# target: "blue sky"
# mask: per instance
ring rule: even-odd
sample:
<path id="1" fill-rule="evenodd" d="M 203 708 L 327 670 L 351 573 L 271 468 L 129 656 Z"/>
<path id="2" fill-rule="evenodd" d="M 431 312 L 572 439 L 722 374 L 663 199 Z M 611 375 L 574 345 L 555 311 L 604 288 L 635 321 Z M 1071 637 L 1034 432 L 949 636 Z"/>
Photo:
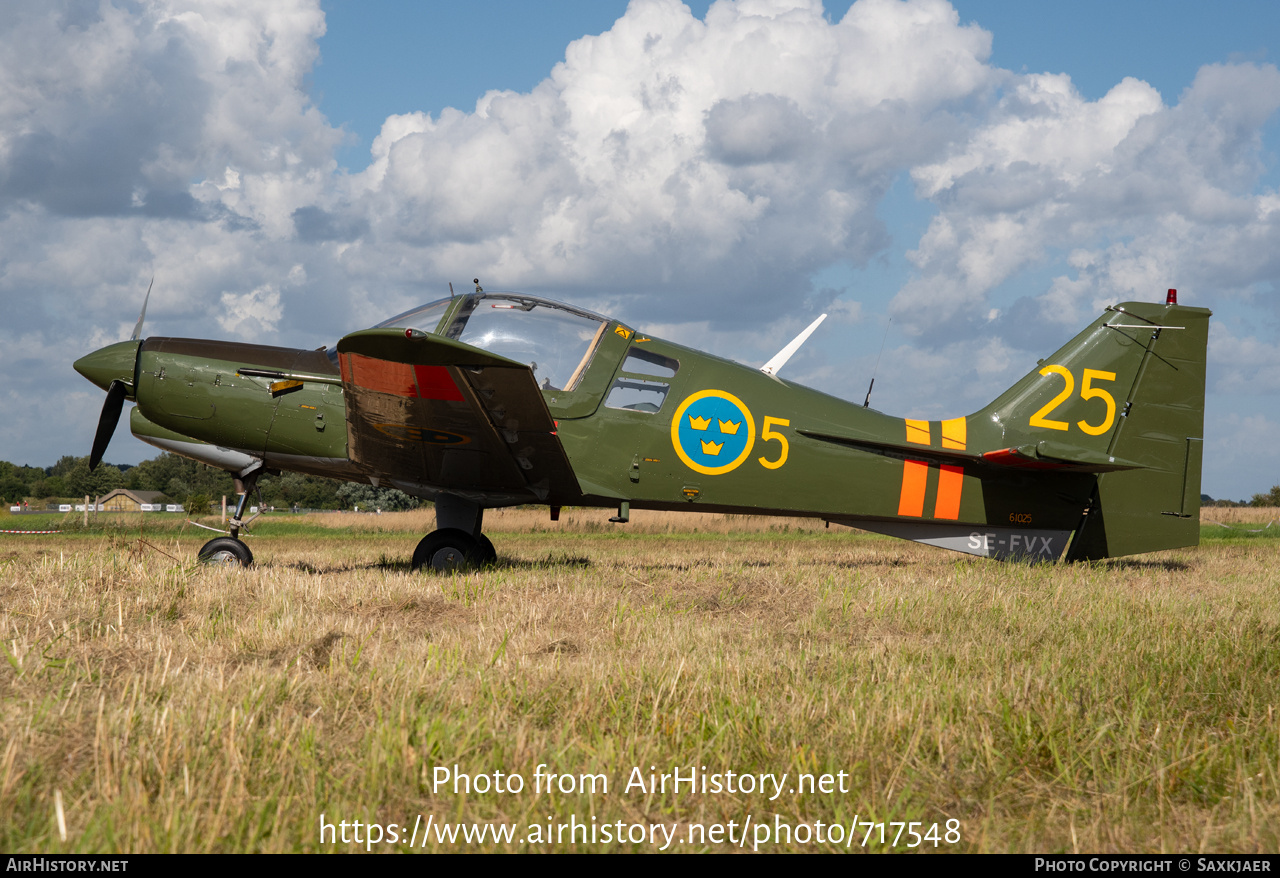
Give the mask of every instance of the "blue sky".
<path id="1" fill-rule="evenodd" d="M 548 75 L 573 39 L 607 30 L 626 10 L 627 0 L 551 0 L 537 4 L 512 0 L 474 0 L 465 4 L 432 0 L 323 0 L 327 30 L 320 42 L 322 58 L 311 77 L 312 95 L 333 124 L 344 126 L 357 137 L 340 152 L 342 163 L 356 170 L 368 163 L 368 148 L 386 116 L 418 110 L 436 114 L 447 105 L 468 110 L 487 89 L 529 90 Z M 1184 0 L 1075 0 L 1069 3 L 955 0 L 962 20 L 976 22 L 994 34 L 991 63 L 1016 72 L 1067 72 L 1084 96 L 1096 100 L 1127 75 L 1145 80 L 1171 102 L 1188 86 L 1202 64 L 1239 60 L 1276 63 L 1272 42 L 1280 28 L 1280 7 L 1269 0 L 1227 0 L 1214 4 Z M 827 17 L 838 21 L 850 7 L 850 0 L 826 0 Z M 711 0 L 687 2 L 694 15 L 703 18 Z"/>
<path id="2" fill-rule="evenodd" d="M 873 405 L 900 416 L 947 418 L 979 408 L 1113 301 L 1160 298 L 1168 285 L 1213 310 L 1204 490 L 1238 498 L 1280 483 L 1280 444 L 1258 440 L 1280 431 L 1280 73 L 1275 68 L 1280 6 L 1261 2 L 1010 3 L 997 0 L 839 0 L 702 0 L 684 8 L 673 0 L 451 3 L 332 0 L 176 0 L 141 3 L 14 0 L 0 29 L 0 251 L 4 400 L 0 458 L 40 465 L 88 450 L 102 396 L 67 369 L 67 342 L 86 350 L 128 336 L 150 276 L 156 275 L 147 332 L 316 347 L 480 275 L 490 288 L 518 288 L 614 313 L 656 333 L 750 363 L 763 362 L 821 310 L 833 316 L 788 366 L 788 377 L 860 402 L 883 342 Z M 155 453 L 120 430 L 107 459 L 133 463 Z"/>

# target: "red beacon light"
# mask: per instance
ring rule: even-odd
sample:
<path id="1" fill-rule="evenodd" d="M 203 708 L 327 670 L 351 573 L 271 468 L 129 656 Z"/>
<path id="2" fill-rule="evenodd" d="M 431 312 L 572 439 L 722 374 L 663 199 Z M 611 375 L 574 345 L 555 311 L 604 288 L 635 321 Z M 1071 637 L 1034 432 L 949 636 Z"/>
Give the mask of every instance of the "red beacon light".
<path id="1" fill-rule="evenodd" d="M 1167 290 L 1166 305 L 1174 305 L 1178 304 L 1177 299 L 1177 290 L 1171 288 Z"/>

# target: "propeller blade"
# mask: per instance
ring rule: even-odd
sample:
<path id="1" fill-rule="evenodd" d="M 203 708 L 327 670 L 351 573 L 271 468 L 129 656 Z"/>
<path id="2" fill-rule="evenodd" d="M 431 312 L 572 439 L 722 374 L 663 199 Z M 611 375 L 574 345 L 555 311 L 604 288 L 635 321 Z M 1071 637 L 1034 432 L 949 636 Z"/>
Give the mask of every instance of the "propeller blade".
<path id="1" fill-rule="evenodd" d="M 100 462 L 117 426 L 126 396 L 126 384 L 115 379 L 109 386 L 95 436 L 89 461 L 89 470 L 93 471 Z"/>
<path id="2" fill-rule="evenodd" d="M 154 275 L 149 284 L 140 315 L 130 340 L 138 340 L 144 323 L 147 305 L 149 300 L 149 296 L 154 282 Z"/>

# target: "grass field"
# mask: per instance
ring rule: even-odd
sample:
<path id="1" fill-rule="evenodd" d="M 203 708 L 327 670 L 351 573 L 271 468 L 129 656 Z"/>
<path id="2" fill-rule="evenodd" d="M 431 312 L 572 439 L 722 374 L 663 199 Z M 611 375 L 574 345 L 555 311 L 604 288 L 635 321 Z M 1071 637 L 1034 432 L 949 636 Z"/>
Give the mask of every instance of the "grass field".
<path id="1" fill-rule="evenodd" d="M 453 576 L 411 575 L 406 562 L 431 513 L 287 517 L 261 521 L 250 541 L 259 563 L 247 572 L 198 568 L 190 562 L 207 533 L 127 516 L 62 536 L 0 536 L 0 747 L 0 848 L 12 852 L 365 850 L 367 844 L 321 843 L 319 821 L 379 823 L 379 850 L 405 850 L 415 824 L 514 824 L 512 841 L 416 840 L 415 850 L 654 850 L 722 850 L 743 845 L 771 851 L 844 849 L 850 822 L 859 821 L 851 850 L 890 851 L 900 821 L 923 836 L 936 823 L 937 851 L 1274 851 L 1280 848 L 1280 525 L 1265 528 L 1278 510 L 1206 510 L 1201 547 L 1095 564 L 1029 566 L 989 562 L 810 522 L 636 513 L 627 527 L 606 524 L 607 512 L 569 512 L 556 524 L 542 512 L 515 510 L 485 517 L 501 559 L 495 570 Z M 787 775 L 782 791 L 648 790 L 651 773 Z M 455 765 L 469 775 L 520 775 L 521 792 L 458 792 L 432 782 Z M 557 840 L 557 823 L 595 827 L 596 842 Z M 623 842 L 602 840 L 604 824 L 625 826 Z M 550 793 L 533 785 L 542 773 L 560 774 Z M 800 773 L 814 776 L 814 789 L 792 793 Z M 636 767 L 647 787 L 626 789 Z M 592 793 L 580 775 L 604 775 Z"/>

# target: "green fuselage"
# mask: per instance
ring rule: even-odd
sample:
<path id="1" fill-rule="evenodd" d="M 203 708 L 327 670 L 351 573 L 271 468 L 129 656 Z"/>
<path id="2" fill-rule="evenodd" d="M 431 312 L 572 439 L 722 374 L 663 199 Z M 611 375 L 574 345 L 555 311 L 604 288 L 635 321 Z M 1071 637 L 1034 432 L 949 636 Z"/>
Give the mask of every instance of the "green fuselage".
<path id="1" fill-rule="evenodd" d="M 576 391 L 541 391 L 580 486 L 580 496 L 562 493 L 549 499 L 560 505 L 615 506 L 625 499 L 632 507 L 814 516 L 837 520 L 898 519 L 902 501 L 904 460 L 909 456 L 907 422 L 691 349 L 657 339 L 643 341 L 644 348 L 680 364 L 673 376 L 634 375 L 641 380 L 669 385 L 658 412 L 609 407 L 603 403 L 630 343 L 607 332 Z M 321 352 L 182 339 L 151 338 L 143 344 L 138 367 L 138 414 L 156 428 L 153 438 L 191 439 L 265 459 L 268 467 L 357 479 L 361 469 L 348 461 L 343 388 L 310 381 L 273 396 L 274 378 L 244 376 L 246 368 L 338 378 L 338 371 Z M 1067 529 L 1075 527 L 1089 496 L 1091 476 L 1060 474 L 1030 510 L 1027 491 L 1036 475 L 1017 469 L 1000 477 L 965 472 L 958 486 L 947 486 L 954 504 L 943 520 L 978 524 L 1018 524 Z M 709 391 L 717 394 L 704 398 L 722 411 L 740 411 L 735 434 L 726 434 L 712 411 L 705 431 L 671 431 L 679 406 L 691 396 Z M 919 519 L 934 520 L 940 493 L 939 466 L 925 470 Z M 941 421 L 911 432 L 921 457 L 930 449 L 945 451 Z M 905 447 L 903 451 L 865 449 L 803 435 L 798 430 Z M 975 437 L 975 424 L 965 430 L 966 447 L 977 438 L 984 447 L 998 447 L 999 439 Z M 691 422 L 697 417 L 697 400 L 682 415 Z M 148 427 L 135 416 L 135 431 L 146 437 Z M 704 438 L 718 454 L 701 454 Z"/>
<path id="2" fill-rule="evenodd" d="M 333 351 L 310 351 L 188 339 L 157 338 L 111 346 L 79 360 L 76 368 L 100 386 L 123 383 L 137 404 L 131 427 L 143 440 L 245 476 L 256 470 L 291 470 L 392 486 L 431 499 L 480 508 L 527 503 L 813 516 L 982 555 L 1059 557 L 1073 533 L 1072 557 L 1099 557 L 1195 543 L 1199 497 L 1207 310 L 1131 303 L 1114 307 L 988 406 L 968 416 L 932 422 L 892 417 L 715 356 L 640 334 L 619 322 L 526 296 L 488 294 L 441 301 L 401 317 L 428 321 L 426 331 L 394 322 L 346 336 Z M 501 349 L 510 327 L 533 327 L 537 356 Z"/>

